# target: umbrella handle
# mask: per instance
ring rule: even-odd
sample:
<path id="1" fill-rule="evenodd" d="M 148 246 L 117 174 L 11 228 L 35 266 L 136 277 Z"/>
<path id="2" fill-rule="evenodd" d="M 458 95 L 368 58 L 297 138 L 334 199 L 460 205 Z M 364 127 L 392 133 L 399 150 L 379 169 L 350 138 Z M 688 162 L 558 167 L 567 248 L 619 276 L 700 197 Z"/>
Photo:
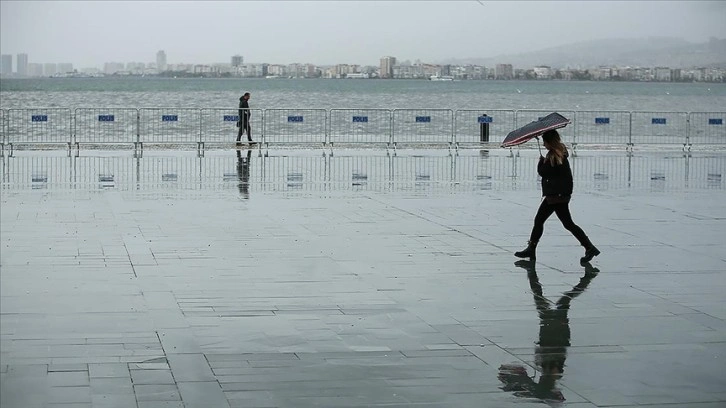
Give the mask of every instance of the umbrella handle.
<path id="1" fill-rule="evenodd" d="M 539 141 L 539 137 L 535 137 L 535 138 L 537 141 L 540 157 L 542 157 L 541 147 Z"/>

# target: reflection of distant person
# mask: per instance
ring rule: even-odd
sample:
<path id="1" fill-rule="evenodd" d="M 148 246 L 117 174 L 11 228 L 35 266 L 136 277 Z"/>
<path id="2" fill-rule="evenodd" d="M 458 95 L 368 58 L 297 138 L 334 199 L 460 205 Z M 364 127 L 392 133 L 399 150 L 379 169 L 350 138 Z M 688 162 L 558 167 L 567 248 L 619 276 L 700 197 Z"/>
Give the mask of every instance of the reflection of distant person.
<path id="1" fill-rule="evenodd" d="M 251 150 L 247 149 L 247 152 L 245 157 L 242 156 L 241 150 L 237 150 L 237 170 L 239 181 L 238 185 L 241 196 L 245 199 L 249 199 L 249 176 L 251 156 Z"/>
<path id="2" fill-rule="evenodd" d="M 239 115 L 237 142 L 238 145 L 241 144 L 241 137 L 243 133 L 247 134 L 248 141 L 250 144 L 253 143 L 251 135 L 251 131 L 250 118 L 251 114 L 248 102 L 251 96 L 249 92 L 246 92 L 240 99 L 238 115 Z"/>
<path id="3" fill-rule="evenodd" d="M 588 262 L 594 257 L 600 254 L 599 250 L 595 247 L 585 233 L 572 219 L 569 208 L 569 203 L 573 189 L 573 177 L 569 162 L 567 149 L 556 130 L 549 130 L 542 135 L 543 143 L 548 151 L 545 158 L 540 155 L 537 171 L 541 178 L 542 191 L 543 199 L 535 217 L 533 226 L 527 248 L 514 254 L 516 257 L 534 259 L 536 258 L 536 246 L 544 231 L 544 223 L 554 212 L 567 230 L 571 232 L 585 249 L 585 255 L 579 260 L 584 263 Z"/>
<path id="4" fill-rule="evenodd" d="M 513 391 L 515 396 L 553 401 L 564 401 L 564 397 L 561 391 L 556 388 L 556 381 L 562 377 L 564 371 L 567 349 L 570 345 L 570 331 L 568 314 L 571 300 L 583 293 L 593 278 L 598 274 L 599 270 L 593 267 L 589 263 L 585 263 L 585 274 L 571 290 L 564 293 L 554 305 L 543 296 L 543 292 L 536 273 L 534 261 L 523 261 L 517 261 L 516 265 L 525 268 L 528 272 L 528 278 L 540 320 L 539 340 L 535 349 L 535 364 L 540 373 L 538 381 L 528 375 L 525 367 L 514 364 L 507 364 L 500 366 L 498 378 L 503 382 L 502 390 Z"/>

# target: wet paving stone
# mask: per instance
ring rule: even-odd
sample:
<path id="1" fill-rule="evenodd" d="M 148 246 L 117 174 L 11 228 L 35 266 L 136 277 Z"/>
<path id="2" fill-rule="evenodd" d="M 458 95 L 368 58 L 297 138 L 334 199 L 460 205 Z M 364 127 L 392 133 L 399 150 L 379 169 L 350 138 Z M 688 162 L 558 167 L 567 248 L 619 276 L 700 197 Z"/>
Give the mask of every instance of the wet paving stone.
<path id="1" fill-rule="evenodd" d="M 25 408 L 54 406 L 115 407 L 517 407 L 546 403 L 585 408 L 650 406 L 711 408 L 725 406 L 726 304 L 726 186 L 714 175 L 726 172 L 726 153 L 582 151 L 572 158 L 576 189 L 570 206 L 573 217 L 603 253 L 586 266 L 578 262 L 584 251 L 554 217 L 548 220 L 535 263 L 516 263 L 513 253 L 525 246 L 540 197 L 535 169 L 537 152 L 427 151 L 340 151 L 333 156 L 319 152 L 272 151 L 250 157 L 245 188 L 240 190 L 235 152 L 211 151 L 200 157 L 188 152 L 146 152 L 142 158 L 127 152 L 84 152 L 79 158 L 24 150 L 2 157 L 0 307 L 0 407 Z M 114 174 L 113 186 L 98 184 L 100 174 Z M 33 172 L 47 174 L 46 180 L 32 181 Z"/>

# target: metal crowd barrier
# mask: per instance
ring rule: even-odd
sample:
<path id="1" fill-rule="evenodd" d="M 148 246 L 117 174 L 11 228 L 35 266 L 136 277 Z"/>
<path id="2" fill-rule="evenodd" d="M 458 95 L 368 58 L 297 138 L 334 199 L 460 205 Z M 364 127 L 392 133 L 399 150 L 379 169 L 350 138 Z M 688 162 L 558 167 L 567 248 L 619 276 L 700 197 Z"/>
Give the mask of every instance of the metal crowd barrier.
<path id="1" fill-rule="evenodd" d="M 143 108 L 139 109 L 139 127 L 140 143 L 145 144 L 193 144 L 198 145 L 201 141 L 201 129 L 200 110 L 193 108 L 171 108 Z"/>
<path id="2" fill-rule="evenodd" d="M 684 112 L 631 112 L 631 145 L 651 144 L 652 145 L 670 145 L 679 144 L 687 147 L 688 123 L 688 113 Z"/>
<path id="3" fill-rule="evenodd" d="M 62 144 L 68 147 L 69 155 L 71 150 L 72 128 L 71 122 L 72 118 L 70 109 L 64 108 L 38 108 L 34 109 L 8 109 L 7 143 L 12 154 L 14 144 L 21 145 L 27 144 L 44 145 Z"/>
<path id="4" fill-rule="evenodd" d="M 429 145 L 444 144 L 448 146 L 453 146 L 453 111 L 450 109 L 393 109 L 392 140 L 394 148 L 399 145 L 407 144 L 414 145 Z"/>
<path id="5" fill-rule="evenodd" d="M 726 112 L 693 112 L 689 113 L 688 124 L 688 145 L 721 145 L 726 144 Z"/>
<path id="6" fill-rule="evenodd" d="M 139 131 L 139 111 L 135 108 L 76 108 L 74 114 L 74 143 L 79 149 L 81 144 L 135 144 L 140 142 Z"/>
<path id="7" fill-rule="evenodd" d="M 203 108 L 201 111 L 201 138 L 202 148 L 206 144 L 228 144 L 235 141 L 241 125 L 239 114 L 239 110 L 234 108 Z M 257 140 L 263 136 L 264 111 L 260 109 L 250 109 L 250 124 L 252 139 Z M 240 138 L 244 141 L 249 140 L 246 134 Z"/>
<path id="8" fill-rule="evenodd" d="M 359 145 L 383 145 L 394 148 L 398 145 L 497 146 L 509 132 L 551 112 L 543 110 L 502 110 L 466 109 L 453 111 L 449 109 L 252 109 L 252 139 L 266 145 L 320 145 L 324 146 Z M 238 130 L 238 108 L 77 108 L 73 112 L 65 108 L 49 108 L 0 110 L 0 143 L 12 151 L 14 145 L 66 145 L 70 151 L 74 145 L 79 149 L 81 145 L 133 144 L 136 149 L 144 144 L 167 145 L 195 144 L 201 151 L 205 144 L 234 144 Z M 726 112 L 558 111 L 571 120 L 572 124 L 560 130 L 563 140 L 575 148 L 585 145 L 625 146 L 628 150 L 637 145 L 681 145 L 687 150 L 693 145 L 726 145 Z"/>
<path id="9" fill-rule="evenodd" d="M 276 144 L 316 144 L 325 145 L 327 130 L 327 110 L 323 109 L 267 109 L 264 115 L 264 131 L 262 141 L 265 145 Z"/>
<path id="10" fill-rule="evenodd" d="M 391 111 L 386 109 L 330 109 L 330 116 L 327 142 L 330 146 L 352 144 L 382 144 L 388 146 L 392 143 L 392 120 Z"/>
<path id="11" fill-rule="evenodd" d="M 455 112 L 454 133 L 454 141 L 457 147 L 464 145 L 480 145 L 484 143 L 491 143 L 497 145 L 505 138 L 508 133 L 515 129 L 515 117 L 516 111 L 512 110 L 470 110 L 458 110 Z"/>
<path id="12" fill-rule="evenodd" d="M 0 109 L 0 150 L 1 148 L 3 152 L 4 151 L 4 147 L 6 143 L 7 123 L 7 114 L 5 109 Z"/>
<path id="13" fill-rule="evenodd" d="M 573 146 L 598 144 L 599 145 L 618 145 L 627 146 L 631 145 L 630 134 L 630 112 L 624 111 L 576 111 L 573 118 L 574 130 Z"/>

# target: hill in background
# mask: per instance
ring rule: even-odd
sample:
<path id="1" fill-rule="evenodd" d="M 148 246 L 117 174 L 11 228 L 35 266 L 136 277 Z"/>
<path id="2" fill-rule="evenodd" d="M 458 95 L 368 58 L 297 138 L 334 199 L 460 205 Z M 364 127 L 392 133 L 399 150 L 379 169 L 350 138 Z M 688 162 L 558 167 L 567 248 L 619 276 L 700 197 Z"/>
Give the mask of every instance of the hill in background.
<path id="1" fill-rule="evenodd" d="M 679 38 L 667 37 L 651 37 L 636 39 L 606 39 L 581 42 L 524 53 L 499 55 L 494 57 L 449 59 L 441 62 L 443 64 L 475 64 L 491 67 L 500 63 L 512 64 L 516 68 L 521 68 L 545 65 L 555 68 L 583 68 L 605 66 L 655 67 L 686 68 L 702 67 L 719 68 L 726 68 L 726 39 L 711 38 L 707 43 L 692 43 Z"/>

